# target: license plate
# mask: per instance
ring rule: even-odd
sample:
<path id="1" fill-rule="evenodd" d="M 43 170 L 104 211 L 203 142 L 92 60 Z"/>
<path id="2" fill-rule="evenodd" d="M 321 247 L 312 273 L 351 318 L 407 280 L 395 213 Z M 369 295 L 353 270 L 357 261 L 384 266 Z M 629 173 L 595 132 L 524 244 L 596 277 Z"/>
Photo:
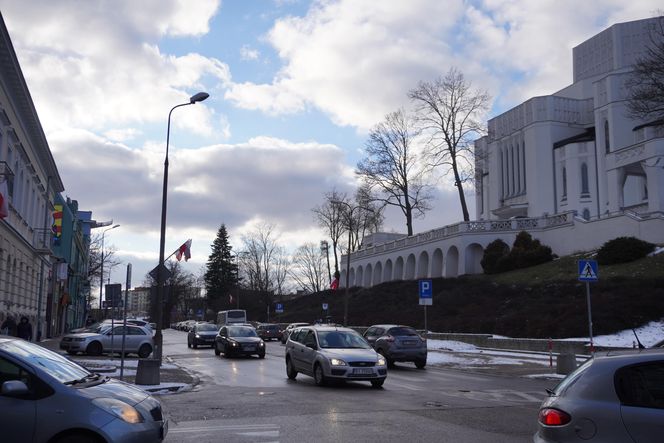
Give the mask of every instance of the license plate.
<path id="1" fill-rule="evenodd" d="M 256 347 L 254 346 L 244 346 L 243 349 L 247 351 L 252 351 L 256 349 Z"/>
<path id="2" fill-rule="evenodd" d="M 373 369 L 369 368 L 357 368 L 353 369 L 353 374 L 362 375 L 372 375 L 373 373 Z"/>

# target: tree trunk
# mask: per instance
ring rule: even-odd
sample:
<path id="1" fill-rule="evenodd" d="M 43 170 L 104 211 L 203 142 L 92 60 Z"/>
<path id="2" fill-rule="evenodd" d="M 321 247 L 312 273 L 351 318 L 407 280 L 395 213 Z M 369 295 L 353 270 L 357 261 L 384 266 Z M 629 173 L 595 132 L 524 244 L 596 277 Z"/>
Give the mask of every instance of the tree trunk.
<path id="1" fill-rule="evenodd" d="M 464 221 L 469 221 L 469 214 L 463 189 L 462 181 L 460 179 L 457 166 L 455 159 L 452 164 L 455 180 L 455 186 L 457 187 L 463 215 Z"/>

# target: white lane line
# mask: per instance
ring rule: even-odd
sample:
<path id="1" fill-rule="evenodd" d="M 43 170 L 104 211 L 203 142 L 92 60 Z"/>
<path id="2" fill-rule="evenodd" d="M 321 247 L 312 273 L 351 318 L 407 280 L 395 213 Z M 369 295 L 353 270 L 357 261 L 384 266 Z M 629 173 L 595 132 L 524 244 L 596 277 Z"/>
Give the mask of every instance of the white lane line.
<path id="1" fill-rule="evenodd" d="M 278 434 L 280 427 L 279 425 L 271 424 L 243 425 L 211 425 L 203 426 L 199 425 L 191 426 L 182 426 L 182 421 L 180 424 L 176 426 L 169 427 L 168 434 L 175 433 L 209 432 L 216 431 L 228 431 L 251 432 L 276 432 Z"/>

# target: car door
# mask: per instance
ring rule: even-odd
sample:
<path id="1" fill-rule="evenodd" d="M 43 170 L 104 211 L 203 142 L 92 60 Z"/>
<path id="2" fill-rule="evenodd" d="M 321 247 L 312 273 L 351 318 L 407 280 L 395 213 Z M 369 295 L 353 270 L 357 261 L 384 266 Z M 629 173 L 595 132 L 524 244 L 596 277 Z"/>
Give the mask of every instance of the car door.
<path id="1" fill-rule="evenodd" d="M 36 423 L 36 400 L 22 397 L 16 398 L 0 395 L 0 432 L 2 435 L 2 441 L 15 442 L 31 442 L 33 439 L 33 433 Z M 5 381 L 16 380 L 24 381 L 30 389 L 30 384 L 33 380 L 33 376 L 20 366 L 4 358 L 0 357 L 0 387 Z"/>
<path id="2" fill-rule="evenodd" d="M 318 348 L 318 344 L 314 330 L 308 330 L 303 340 L 303 346 L 300 346 L 302 350 L 300 354 L 303 372 L 309 373 L 313 373 L 313 365 L 316 358 Z"/>
<path id="3" fill-rule="evenodd" d="M 616 373 L 616 384 L 621 402 L 621 415 L 625 427 L 635 443 L 644 443 L 660 441 L 664 432 L 664 361 L 656 361 L 622 368 Z"/>
<path id="4" fill-rule="evenodd" d="M 217 346 L 218 349 L 223 352 L 224 349 L 227 343 L 227 327 L 222 327 L 219 331 L 219 332 L 216 338 Z"/>
<path id="5" fill-rule="evenodd" d="M 292 362 L 296 369 L 296 370 L 301 372 L 306 371 L 305 369 L 303 355 L 304 351 L 304 347 L 303 340 L 309 330 L 305 329 L 301 330 L 295 328 L 291 330 L 290 341 L 287 343 L 289 355 L 291 356 Z"/>

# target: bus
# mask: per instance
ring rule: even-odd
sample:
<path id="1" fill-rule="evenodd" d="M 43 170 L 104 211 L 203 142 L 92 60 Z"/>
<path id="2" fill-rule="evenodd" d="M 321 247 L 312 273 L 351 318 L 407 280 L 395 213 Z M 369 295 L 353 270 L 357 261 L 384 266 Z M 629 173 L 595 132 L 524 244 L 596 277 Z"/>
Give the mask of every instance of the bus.
<path id="1" fill-rule="evenodd" d="M 241 309 L 232 309 L 218 312 L 216 323 L 219 327 L 232 324 L 240 324 L 247 323 L 246 311 Z"/>

